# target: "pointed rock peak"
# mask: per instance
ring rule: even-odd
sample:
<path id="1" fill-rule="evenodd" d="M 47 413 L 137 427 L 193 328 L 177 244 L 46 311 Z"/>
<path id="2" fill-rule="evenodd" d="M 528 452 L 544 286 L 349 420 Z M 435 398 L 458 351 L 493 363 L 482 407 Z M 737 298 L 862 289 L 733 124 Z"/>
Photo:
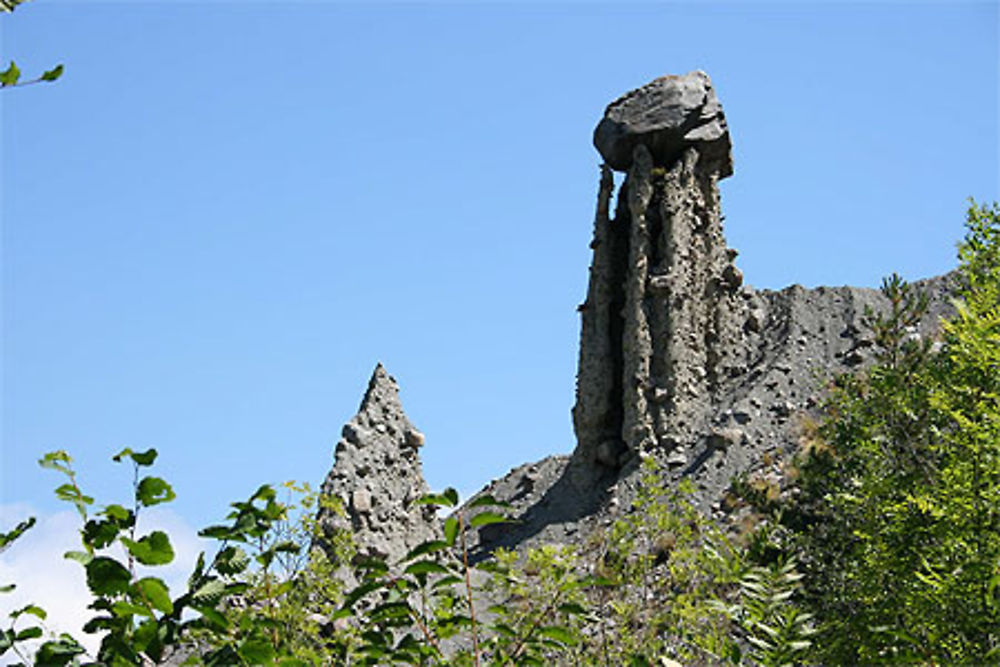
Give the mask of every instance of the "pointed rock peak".
<path id="1" fill-rule="evenodd" d="M 323 486 L 323 494 L 339 497 L 343 503 L 355 541 L 362 553 L 387 557 L 390 561 L 403 557 L 411 547 L 434 536 L 435 516 L 428 506 L 415 505 L 414 501 L 428 492 L 417 450 L 424 444 L 424 436 L 409 420 L 400 402 L 398 385 L 379 362 L 374 371 L 358 413 L 343 427 L 342 436 L 335 449 L 335 462 Z M 321 523 L 337 526 L 339 518 L 331 513 L 320 513 Z"/>
<path id="2" fill-rule="evenodd" d="M 387 371 L 380 361 L 378 362 L 369 381 L 367 389 L 361 404 L 360 411 L 365 411 L 372 408 L 374 404 L 396 407 L 402 412 L 402 408 L 399 396 L 399 387 L 396 381 Z"/>

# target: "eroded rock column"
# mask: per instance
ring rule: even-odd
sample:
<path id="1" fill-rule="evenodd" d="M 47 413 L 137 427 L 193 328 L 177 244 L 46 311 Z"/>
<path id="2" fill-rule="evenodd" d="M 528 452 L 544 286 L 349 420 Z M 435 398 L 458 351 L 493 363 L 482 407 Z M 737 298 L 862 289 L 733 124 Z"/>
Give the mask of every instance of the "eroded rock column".
<path id="1" fill-rule="evenodd" d="M 604 158 L 593 244 L 594 256 L 587 298 L 582 308 L 581 348 L 574 421 L 578 442 L 577 457 L 600 467 L 615 468 L 642 451 L 676 452 L 672 461 L 682 463 L 684 449 L 699 432 L 721 386 L 738 365 L 740 334 L 736 310 L 742 307 L 735 294 L 743 280 L 723 237 L 718 181 L 732 173 L 728 127 L 708 76 L 700 71 L 685 75 L 663 77 L 612 102 L 595 132 L 595 144 Z M 612 169 L 628 173 L 618 193 L 618 210 L 613 220 L 608 217 Z"/>

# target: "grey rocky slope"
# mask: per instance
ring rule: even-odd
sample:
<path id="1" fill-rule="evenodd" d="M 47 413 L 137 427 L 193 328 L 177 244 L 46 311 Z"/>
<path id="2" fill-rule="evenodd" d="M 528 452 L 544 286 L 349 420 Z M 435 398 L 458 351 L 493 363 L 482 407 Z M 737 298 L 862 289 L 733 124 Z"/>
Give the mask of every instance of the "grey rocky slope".
<path id="1" fill-rule="evenodd" d="M 804 418 L 814 412 L 832 375 L 861 367 L 870 361 L 872 342 L 865 320 L 866 310 L 883 311 L 889 304 L 877 289 L 846 287 L 808 289 L 795 285 L 779 291 L 757 290 L 745 284 L 735 262 L 738 253 L 725 242 L 718 181 L 733 174 L 727 120 L 707 74 L 694 71 L 686 75 L 662 77 L 612 102 L 595 131 L 594 143 L 604 159 L 598 189 L 588 292 L 580 309 L 582 321 L 574 421 L 577 446 L 570 456 L 555 456 L 516 468 L 481 491 L 512 504 L 517 523 L 486 526 L 473 539 L 479 552 L 534 543 L 577 541 L 629 504 L 637 482 L 640 459 L 657 458 L 672 482 L 686 475 L 695 482 L 702 507 L 722 515 L 721 499 L 734 476 L 750 471 L 779 475 L 774 459 L 797 448 Z M 918 283 L 930 296 L 930 308 L 914 335 L 933 336 L 942 315 L 950 314 L 949 275 Z M 615 194 L 614 171 L 626 172 Z M 342 475 L 339 489 L 350 489 L 351 479 Z M 356 481 L 366 489 L 373 490 L 371 478 Z"/>

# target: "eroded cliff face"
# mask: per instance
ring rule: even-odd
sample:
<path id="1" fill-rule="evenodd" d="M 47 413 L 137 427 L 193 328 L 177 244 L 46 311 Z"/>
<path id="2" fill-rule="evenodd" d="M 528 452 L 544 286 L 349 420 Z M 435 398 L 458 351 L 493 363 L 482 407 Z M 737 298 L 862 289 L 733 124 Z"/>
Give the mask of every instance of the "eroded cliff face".
<path id="1" fill-rule="evenodd" d="M 869 364 L 874 349 L 865 313 L 885 311 L 889 304 L 877 289 L 846 287 L 808 289 L 795 285 L 780 291 L 758 290 L 745 284 L 724 235 L 718 182 L 733 173 L 728 125 L 708 75 L 694 71 L 686 75 L 662 77 L 612 102 L 595 130 L 594 143 L 603 157 L 591 247 L 593 252 L 586 298 L 581 307 L 580 353 L 573 421 L 578 444 L 570 456 L 555 456 L 513 469 L 481 491 L 511 504 L 516 523 L 487 526 L 469 538 L 477 557 L 495 548 L 578 540 L 627 507 L 638 483 L 640 460 L 654 456 L 671 482 L 686 476 L 695 482 L 699 504 L 722 520 L 726 510 L 721 500 L 733 477 L 748 472 L 780 478 L 779 460 L 798 447 L 805 420 L 815 415 L 832 376 Z M 324 490 L 344 498 L 357 541 L 371 551 L 396 557 L 432 534 L 435 519 L 411 503 L 425 491 L 411 425 L 399 406 L 397 385 L 378 367 L 360 412 L 347 426 Z M 942 316 L 952 314 L 950 275 L 916 283 L 929 296 L 930 308 L 912 336 L 935 336 Z M 622 184 L 615 190 L 615 172 Z"/>
<path id="2" fill-rule="evenodd" d="M 688 477 L 696 483 L 698 503 L 723 518 L 722 498 L 733 477 L 751 471 L 776 478 L 782 475 L 777 462 L 798 447 L 805 420 L 815 414 L 832 376 L 868 364 L 873 350 L 865 311 L 883 312 L 889 304 L 878 290 L 848 287 L 805 289 L 796 285 L 777 292 L 751 288 L 734 263 L 738 253 L 725 240 L 718 182 L 733 173 L 727 122 L 708 76 L 700 71 L 685 75 L 662 77 L 612 102 L 595 131 L 595 145 L 603 156 L 592 242 L 593 255 L 586 298 L 581 307 L 581 341 L 573 422 L 578 444 L 571 456 L 518 467 L 483 490 L 513 504 L 519 523 L 491 528 L 480 535 L 482 549 L 576 539 L 628 505 L 637 483 L 640 459 L 655 457 L 670 480 Z M 930 309 L 913 336 L 934 336 L 942 316 L 951 313 L 949 276 L 917 283 L 930 296 Z M 616 194 L 615 171 L 624 173 Z"/>

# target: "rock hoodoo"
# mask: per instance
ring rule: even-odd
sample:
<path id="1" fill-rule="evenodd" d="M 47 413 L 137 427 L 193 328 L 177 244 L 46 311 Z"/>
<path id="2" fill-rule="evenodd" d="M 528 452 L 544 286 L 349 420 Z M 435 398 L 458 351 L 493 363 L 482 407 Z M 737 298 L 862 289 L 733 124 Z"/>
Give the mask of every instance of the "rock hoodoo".
<path id="1" fill-rule="evenodd" d="M 723 233 L 719 181 L 733 173 L 727 122 L 708 76 L 701 71 L 685 75 L 661 77 L 610 104 L 594 133 L 594 143 L 604 159 L 598 192 L 587 299 L 582 305 L 581 345 L 573 420 L 578 444 L 566 471 L 584 481 L 580 468 L 613 485 L 615 494 L 628 487 L 639 457 L 650 454 L 664 463 L 671 477 L 692 476 L 707 504 L 721 495 L 733 476 L 761 466 L 764 456 L 794 449 L 799 441 L 801 417 L 817 406 L 827 378 L 871 360 L 871 341 L 865 332 L 865 312 L 885 310 L 888 301 L 876 290 L 850 287 L 806 289 L 796 285 L 777 292 L 749 287 L 734 262 L 738 251 L 728 247 Z M 919 282 L 930 298 L 930 307 L 916 335 L 932 335 L 942 315 L 949 313 L 949 276 Z M 612 213 L 614 170 L 626 172 Z"/>
<path id="2" fill-rule="evenodd" d="M 358 412 L 343 428 L 342 437 L 335 448 L 335 462 L 322 487 L 322 494 L 341 498 L 347 517 L 338 516 L 330 511 L 320 510 L 319 519 L 325 530 L 350 527 L 360 554 L 386 558 L 391 563 L 396 562 L 416 545 L 437 535 L 435 512 L 430 506 L 413 504 L 415 500 L 428 493 L 417 450 L 424 444 L 424 435 L 412 425 L 403 410 L 396 382 L 379 363 L 374 371 Z"/>
<path id="3" fill-rule="evenodd" d="M 797 284 L 779 291 L 757 290 L 746 284 L 723 234 L 719 181 L 733 174 L 729 129 L 708 75 L 696 71 L 685 75 L 661 77 L 609 104 L 593 136 L 602 159 L 592 243 L 593 256 L 582 316 L 579 362 L 573 420 L 577 444 L 571 456 L 554 456 L 515 468 L 482 491 L 511 504 L 516 523 L 487 526 L 470 537 L 478 556 L 498 547 L 579 540 L 628 505 L 638 482 L 640 458 L 655 457 L 670 482 L 685 476 L 695 481 L 698 503 L 722 519 L 721 499 L 734 476 L 748 472 L 780 478 L 780 458 L 798 446 L 804 416 L 816 411 L 830 376 L 869 364 L 874 349 L 865 313 L 886 311 L 889 302 L 875 289 L 848 287 L 805 289 Z M 348 423 L 324 491 L 343 497 L 358 543 L 392 558 L 430 535 L 434 518 L 407 503 L 426 491 L 415 447 L 422 441 L 401 410 L 396 384 L 378 366 L 358 415 Z M 930 307 L 913 336 L 933 336 L 941 317 L 950 313 L 950 275 L 916 283 L 929 297 Z M 625 174 L 615 193 L 615 171 Z"/>
<path id="4" fill-rule="evenodd" d="M 595 132 L 595 144 L 608 164 L 603 167 L 592 248 L 594 252 L 587 298 L 583 306 L 580 360 L 574 421 L 580 456 L 608 468 L 619 468 L 626 460 L 647 450 L 671 451 L 686 445 L 699 427 L 706 407 L 741 365 L 735 354 L 741 333 L 735 314 L 743 308 L 739 294 L 743 278 L 732 262 L 737 253 L 727 248 L 723 233 L 718 181 L 732 173 L 729 133 L 722 110 L 706 73 L 694 72 L 686 75 L 663 77 L 612 102 Z M 609 207 L 613 186 L 612 168 L 628 170 L 617 196 L 617 209 L 612 217 Z"/>

